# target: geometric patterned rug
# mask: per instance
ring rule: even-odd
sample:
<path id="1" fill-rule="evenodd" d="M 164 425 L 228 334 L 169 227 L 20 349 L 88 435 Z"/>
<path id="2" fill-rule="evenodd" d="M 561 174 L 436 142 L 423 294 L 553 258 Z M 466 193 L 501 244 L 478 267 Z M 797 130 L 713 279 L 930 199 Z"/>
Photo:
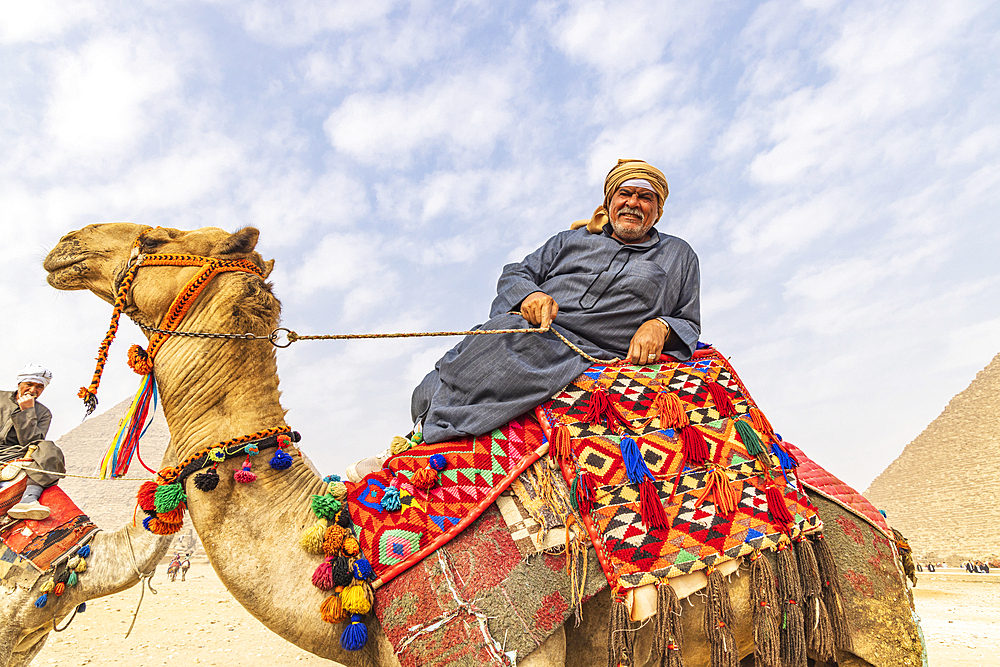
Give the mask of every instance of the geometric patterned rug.
<path id="1" fill-rule="evenodd" d="M 7 569 L 29 563 L 39 573 L 46 571 L 54 561 L 74 548 L 98 528 L 57 485 L 43 489 L 40 502 L 50 508 L 50 516 L 43 520 L 21 520 L 5 526 L 0 533 L 1 542 L 0 559 L 7 564 Z M 0 577 L 4 574 L 0 567 Z"/>
<path id="2" fill-rule="evenodd" d="M 750 413 L 754 403 L 727 360 L 713 348 L 698 350 L 689 362 L 674 361 L 644 366 L 620 365 L 594 365 L 536 412 L 548 436 L 557 424 L 569 429 L 572 457 L 562 465 L 568 484 L 583 470 L 593 476 L 596 488 L 590 515 L 592 538 L 610 584 L 617 589 L 626 589 L 701 570 L 759 550 L 771 549 L 803 532 L 817 531 L 823 526 L 814 506 L 801 490 L 793 468 L 783 468 L 777 454 L 752 456 L 735 425 L 739 419 L 743 432 L 752 427 Z M 684 459 L 682 434 L 672 428 L 663 428 L 657 419 L 649 420 L 654 400 L 659 392 L 671 392 L 680 399 L 691 425 L 699 432 L 708 446 L 708 462 L 696 466 Z M 621 446 L 623 437 L 632 438 L 639 450 L 665 514 L 665 526 L 647 528 L 641 520 L 639 485 L 629 480 Z M 586 421 L 591 395 L 604 388 L 625 421 L 610 426 Z M 709 488 L 712 469 L 724 472 L 732 491 L 734 508 L 726 512 L 715 501 L 719 495 Z M 771 478 L 793 520 L 787 524 L 770 513 L 766 489 Z M 733 406 L 720 410 L 706 384 L 716 381 Z M 782 445 L 769 431 L 752 429 L 765 448 Z"/>

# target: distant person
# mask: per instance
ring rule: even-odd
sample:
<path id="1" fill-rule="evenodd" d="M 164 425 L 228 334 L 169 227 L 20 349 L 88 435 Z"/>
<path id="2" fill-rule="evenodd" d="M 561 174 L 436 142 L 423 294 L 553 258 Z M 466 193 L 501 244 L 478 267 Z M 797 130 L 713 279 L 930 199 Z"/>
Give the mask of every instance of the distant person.
<path id="1" fill-rule="evenodd" d="M 927 567 L 928 571 L 932 573 L 936 571 L 935 565 L 932 563 L 928 563 Z"/>
<path id="2" fill-rule="evenodd" d="M 191 562 L 188 554 L 185 554 L 180 563 L 180 571 L 182 578 L 182 582 L 186 580 L 186 574 L 191 566 Z"/>
<path id="3" fill-rule="evenodd" d="M 0 464 L 19 459 L 31 459 L 33 467 L 47 472 L 26 471 L 28 482 L 20 501 L 8 511 L 8 516 L 17 520 L 28 519 L 41 520 L 49 517 L 50 509 L 39 502 L 43 488 L 56 484 L 66 471 L 63 453 L 53 442 L 45 439 L 52 419 L 51 412 L 37 400 L 52 379 L 52 372 L 38 365 L 30 363 L 17 376 L 17 390 L 0 392 Z"/>

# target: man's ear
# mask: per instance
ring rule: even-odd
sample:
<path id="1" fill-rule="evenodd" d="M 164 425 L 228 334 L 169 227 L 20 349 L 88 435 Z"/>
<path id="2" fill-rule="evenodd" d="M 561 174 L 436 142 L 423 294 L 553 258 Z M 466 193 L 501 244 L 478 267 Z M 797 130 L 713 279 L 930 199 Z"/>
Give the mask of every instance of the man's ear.
<path id="1" fill-rule="evenodd" d="M 218 257 L 229 255 L 246 255 L 252 252 L 256 245 L 259 235 L 259 230 L 253 227 L 246 227 L 232 234 L 227 238 L 217 243 L 212 250 L 212 255 Z"/>

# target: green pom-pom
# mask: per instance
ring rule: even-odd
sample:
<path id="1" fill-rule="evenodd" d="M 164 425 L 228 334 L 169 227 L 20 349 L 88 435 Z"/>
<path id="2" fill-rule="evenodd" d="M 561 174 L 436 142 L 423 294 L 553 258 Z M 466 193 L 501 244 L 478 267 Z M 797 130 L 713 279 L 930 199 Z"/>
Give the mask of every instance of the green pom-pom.
<path id="1" fill-rule="evenodd" d="M 156 490 L 154 498 L 154 506 L 157 513 L 165 513 L 174 510 L 182 502 L 186 501 L 186 496 L 180 483 L 160 485 Z"/>
<path id="2" fill-rule="evenodd" d="M 311 509 L 318 518 L 334 519 L 341 508 L 342 505 L 340 501 L 329 495 L 313 495 L 311 498 Z"/>
<path id="3" fill-rule="evenodd" d="M 71 572 L 68 578 L 67 583 L 68 586 L 73 587 L 77 585 L 78 581 L 78 576 L 75 571 Z"/>

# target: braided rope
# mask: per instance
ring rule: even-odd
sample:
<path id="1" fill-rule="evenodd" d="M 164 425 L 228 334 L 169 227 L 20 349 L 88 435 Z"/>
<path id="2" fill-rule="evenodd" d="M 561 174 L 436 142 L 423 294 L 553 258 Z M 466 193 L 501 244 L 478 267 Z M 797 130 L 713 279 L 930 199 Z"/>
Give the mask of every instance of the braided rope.
<path id="1" fill-rule="evenodd" d="M 287 426 L 281 426 L 268 429 L 245 435 L 225 441 L 197 450 L 175 466 L 164 468 L 156 474 L 163 482 L 169 484 L 192 473 L 193 469 L 188 472 L 187 468 L 207 457 L 212 450 L 217 448 L 225 450 L 237 445 L 244 446 L 249 443 L 273 438 L 276 442 L 279 435 L 292 433 Z M 226 451 L 226 458 L 237 456 L 240 452 L 232 452 Z"/>

